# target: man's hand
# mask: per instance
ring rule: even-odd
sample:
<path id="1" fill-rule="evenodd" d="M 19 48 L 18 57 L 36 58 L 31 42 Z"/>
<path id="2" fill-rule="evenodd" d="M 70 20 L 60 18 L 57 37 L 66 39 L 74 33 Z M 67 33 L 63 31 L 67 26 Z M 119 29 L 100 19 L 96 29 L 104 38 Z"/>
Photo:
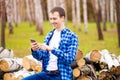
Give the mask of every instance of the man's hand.
<path id="1" fill-rule="evenodd" d="M 53 49 L 51 47 L 43 43 L 44 44 L 40 45 L 40 49 L 45 50 L 51 51 Z"/>
<path id="2" fill-rule="evenodd" d="M 33 47 L 31 47 L 33 51 L 41 49 L 42 50 L 46 50 L 51 51 L 53 49 L 51 47 L 43 43 L 43 44 L 35 42 L 31 42 L 31 46 Z"/>
<path id="3" fill-rule="evenodd" d="M 31 42 L 31 49 L 34 51 L 40 49 L 39 44 L 36 42 Z"/>

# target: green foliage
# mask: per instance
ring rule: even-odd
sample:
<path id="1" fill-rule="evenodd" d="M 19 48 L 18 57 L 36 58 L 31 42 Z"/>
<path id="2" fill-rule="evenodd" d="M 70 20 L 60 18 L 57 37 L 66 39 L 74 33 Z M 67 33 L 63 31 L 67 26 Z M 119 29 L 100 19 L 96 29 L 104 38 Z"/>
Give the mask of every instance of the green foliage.
<path id="1" fill-rule="evenodd" d="M 105 33 L 103 30 L 104 40 L 98 40 L 98 36 L 97 32 L 96 25 L 95 23 L 89 23 L 88 28 L 88 33 L 85 33 L 84 30 L 84 24 L 81 25 L 82 31 L 78 31 L 78 30 L 77 26 L 73 28 L 71 22 L 68 22 L 66 25 L 73 31 L 78 35 L 79 43 L 79 49 L 83 51 L 84 55 L 88 53 L 90 51 L 94 49 L 102 50 L 105 49 L 109 50 L 112 54 L 112 52 L 115 53 L 117 55 L 119 55 L 120 51 L 120 48 L 118 48 L 118 40 L 117 35 L 116 24 L 114 28 L 111 28 L 109 24 L 107 24 L 107 30 Z M 41 43 L 42 43 L 46 35 L 52 28 L 52 27 L 49 22 L 45 21 L 47 22 L 44 22 L 44 35 L 39 35 L 39 32 L 36 31 L 36 29 L 35 25 L 33 25 L 30 27 L 28 22 L 22 23 L 19 24 L 18 27 L 15 27 L 14 25 L 14 34 L 9 34 L 8 29 L 8 27 L 6 27 L 6 48 L 12 49 L 14 52 L 15 56 L 19 57 L 23 57 L 27 55 L 30 55 L 31 54 L 30 49 L 31 45 L 30 47 L 30 38 L 32 38 Z"/>

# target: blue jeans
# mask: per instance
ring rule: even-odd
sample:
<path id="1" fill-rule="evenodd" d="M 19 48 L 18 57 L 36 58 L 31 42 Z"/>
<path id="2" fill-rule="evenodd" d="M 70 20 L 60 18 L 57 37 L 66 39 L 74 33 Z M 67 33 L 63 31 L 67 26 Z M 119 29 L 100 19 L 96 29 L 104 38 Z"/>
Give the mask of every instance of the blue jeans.
<path id="1" fill-rule="evenodd" d="M 21 80 L 61 80 L 60 74 L 56 74 L 55 72 L 42 72 L 35 74 L 24 78 Z"/>

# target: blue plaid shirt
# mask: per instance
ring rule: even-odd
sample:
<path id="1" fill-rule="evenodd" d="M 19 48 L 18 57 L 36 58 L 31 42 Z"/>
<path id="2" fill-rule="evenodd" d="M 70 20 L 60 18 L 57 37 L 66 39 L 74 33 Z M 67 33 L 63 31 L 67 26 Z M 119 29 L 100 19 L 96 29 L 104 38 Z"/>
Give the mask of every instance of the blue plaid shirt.
<path id="1" fill-rule="evenodd" d="M 59 71 L 60 71 L 61 79 L 62 80 L 73 80 L 71 65 L 71 62 L 72 64 L 74 60 L 76 55 L 76 51 L 78 47 L 78 39 L 76 35 L 71 31 L 67 28 L 64 28 L 61 32 L 61 38 L 58 49 L 57 48 L 53 48 L 53 50 L 51 52 L 58 57 L 58 63 L 57 63 Z M 45 71 L 46 71 L 47 65 L 48 65 L 49 57 L 50 55 L 48 51 L 42 50 L 37 50 L 32 52 L 33 57 L 37 59 L 38 60 L 42 60 L 42 70 Z M 44 41 L 48 46 L 49 44 L 50 40 L 54 32 L 54 30 L 52 30 L 46 37 Z"/>

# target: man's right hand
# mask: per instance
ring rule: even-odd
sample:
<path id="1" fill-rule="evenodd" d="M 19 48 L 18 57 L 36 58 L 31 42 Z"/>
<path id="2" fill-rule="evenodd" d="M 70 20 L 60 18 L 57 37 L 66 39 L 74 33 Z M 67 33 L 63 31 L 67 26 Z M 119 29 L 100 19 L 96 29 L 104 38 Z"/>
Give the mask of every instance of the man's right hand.
<path id="1" fill-rule="evenodd" d="M 35 42 L 31 42 L 31 49 L 34 51 L 38 50 L 39 49 L 40 49 L 39 45 L 40 47 L 39 43 Z"/>

